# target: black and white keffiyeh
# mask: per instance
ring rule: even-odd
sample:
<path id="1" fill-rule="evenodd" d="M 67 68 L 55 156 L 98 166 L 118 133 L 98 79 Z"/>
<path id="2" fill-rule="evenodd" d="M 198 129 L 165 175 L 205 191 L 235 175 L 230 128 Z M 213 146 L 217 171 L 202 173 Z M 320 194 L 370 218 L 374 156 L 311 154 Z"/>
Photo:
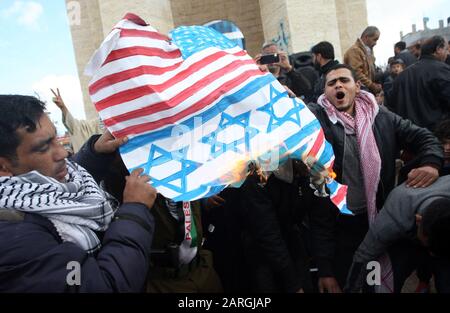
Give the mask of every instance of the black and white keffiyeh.
<path id="1" fill-rule="evenodd" d="M 0 177 L 0 208 L 15 210 L 27 213 L 35 213 L 47 217 L 54 225 L 63 241 L 73 242 L 84 249 L 89 253 L 95 252 L 101 245 L 95 231 L 106 231 L 118 207 L 118 201 L 101 189 L 90 174 L 83 168 L 68 159 L 67 164 L 68 173 L 66 177 L 67 181 L 63 183 L 34 171 L 22 175 L 10 177 Z"/>

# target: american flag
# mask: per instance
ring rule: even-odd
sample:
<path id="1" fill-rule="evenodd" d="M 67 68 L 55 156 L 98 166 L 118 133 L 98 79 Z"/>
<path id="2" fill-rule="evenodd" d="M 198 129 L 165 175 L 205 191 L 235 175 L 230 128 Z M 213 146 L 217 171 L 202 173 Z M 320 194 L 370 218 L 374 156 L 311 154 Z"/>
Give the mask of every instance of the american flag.
<path id="1" fill-rule="evenodd" d="M 154 187 L 166 197 L 178 201 L 189 201 L 214 195 L 230 184 L 241 182 L 245 178 L 248 161 L 255 160 L 276 166 L 289 158 L 312 158 L 325 169 L 324 176 L 330 188 L 331 198 L 342 212 L 346 211 L 345 199 L 346 187 L 326 177 L 331 170 L 334 159 L 332 148 L 325 140 L 319 123 L 300 99 L 288 97 L 287 92 L 271 74 L 260 71 L 250 56 L 235 43 L 213 29 L 203 26 L 184 26 L 174 29 L 170 34 L 170 38 L 158 32 L 134 14 L 127 14 L 114 28 L 93 56 L 85 72 L 93 77 L 89 85 L 90 96 L 105 125 L 117 137 L 128 136 L 129 140 L 120 150 L 123 161 L 130 171 L 139 167 L 151 176 Z"/>

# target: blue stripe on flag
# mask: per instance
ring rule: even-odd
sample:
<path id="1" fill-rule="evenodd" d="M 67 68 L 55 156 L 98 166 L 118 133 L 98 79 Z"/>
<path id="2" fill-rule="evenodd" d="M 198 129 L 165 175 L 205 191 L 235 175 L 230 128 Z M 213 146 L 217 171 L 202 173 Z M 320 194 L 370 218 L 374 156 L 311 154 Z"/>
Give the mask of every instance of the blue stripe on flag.
<path id="1" fill-rule="evenodd" d="M 202 185 L 202 186 L 198 188 L 182 194 L 181 195 L 174 198 L 172 200 L 176 202 L 183 201 L 193 201 L 190 199 L 194 199 L 197 198 L 209 190 L 209 187 L 205 186 Z"/>
<path id="2" fill-rule="evenodd" d="M 332 180 L 331 183 L 327 184 L 328 189 L 329 187 L 330 195 L 333 195 L 336 191 L 338 187 L 338 185 L 336 181 L 334 180 Z"/>
<path id="3" fill-rule="evenodd" d="M 348 209 L 348 208 L 346 204 L 345 204 L 341 207 L 343 208 L 339 208 L 340 212 L 341 213 L 347 215 L 354 215 L 354 213 Z"/>
<path id="4" fill-rule="evenodd" d="M 227 187 L 227 185 L 219 185 L 217 186 L 202 186 L 196 189 L 179 196 L 174 198 L 173 200 L 177 202 L 180 201 L 186 201 L 190 199 L 196 198 L 202 195 L 202 198 L 207 198 L 217 194 Z M 207 191 L 209 191 L 205 194 L 203 194 Z"/>
<path id="5" fill-rule="evenodd" d="M 320 129 L 320 124 L 318 120 L 314 119 L 308 124 L 302 127 L 300 131 L 290 137 L 283 142 L 287 145 L 287 150 L 289 150 L 298 145 L 298 144 L 300 140 L 309 136 L 319 129 Z M 305 149 L 307 148 L 305 143 Z M 301 156 L 298 157 L 301 158 Z"/>
<path id="6" fill-rule="evenodd" d="M 324 165 L 328 163 L 332 158 L 334 155 L 333 149 L 331 145 L 328 141 L 326 141 L 324 142 L 325 146 L 324 149 L 321 154 L 318 161 L 319 161 L 320 164 Z"/>
<path id="7" fill-rule="evenodd" d="M 265 75 L 252 81 L 238 91 L 233 94 L 226 96 L 210 109 L 181 123 L 179 125 L 185 126 L 192 130 L 194 127 L 194 119 L 201 117 L 203 124 L 218 115 L 232 105 L 239 102 L 253 94 L 268 84 L 277 80 L 273 75 Z M 171 136 L 174 127 L 178 125 L 170 125 L 163 129 L 135 137 L 131 139 L 124 145 L 120 147 L 120 151 L 122 154 L 129 153 L 145 145 Z"/>
<path id="8" fill-rule="evenodd" d="M 216 194 L 221 191 L 227 186 L 223 185 L 206 186 L 204 185 L 196 189 L 190 191 L 173 199 L 175 201 L 187 201 L 190 199 L 196 198 L 203 194 L 207 191 L 209 196 Z M 320 125 L 317 120 L 313 120 L 312 122 L 303 127 L 300 131 L 293 135 L 285 141 L 286 146 L 291 148 L 297 145 L 299 141 L 299 138 L 310 135 L 317 130 L 318 125 Z M 307 145 L 304 145 L 300 148 L 296 152 L 301 156 L 307 147 Z M 287 151 L 285 147 L 280 147 L 280 155 L 282 155 Z M 280 163 L 286 161 L 288 158 L 283 158 Z M 211 185 L 215 183 L 219 183 L 218 180 L 210 183 Z M 210 189 L 208 192 L 208 188 L 214 188 L 214 190 Z"/>

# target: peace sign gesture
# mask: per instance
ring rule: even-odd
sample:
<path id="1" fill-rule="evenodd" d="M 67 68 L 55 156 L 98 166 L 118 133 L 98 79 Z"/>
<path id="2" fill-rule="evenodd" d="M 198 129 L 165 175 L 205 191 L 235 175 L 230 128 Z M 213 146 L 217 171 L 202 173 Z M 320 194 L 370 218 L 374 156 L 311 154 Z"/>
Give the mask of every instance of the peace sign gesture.
<path id="1" fill-rule="evenodd" d="M 52 99 L 53 102 L 62 110 L 66 108 L 65 104 L 60 94 L 59 87 L 58 89 L 57 87 L 56 92 L 52 89 L 50 89 L 54 96 Z"/>

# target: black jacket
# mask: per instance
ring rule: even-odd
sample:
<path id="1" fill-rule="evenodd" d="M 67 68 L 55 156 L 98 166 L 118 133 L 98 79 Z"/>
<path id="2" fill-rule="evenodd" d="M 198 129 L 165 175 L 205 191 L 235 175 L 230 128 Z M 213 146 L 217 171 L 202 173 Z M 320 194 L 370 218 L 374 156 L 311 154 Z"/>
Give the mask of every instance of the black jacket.
<path id="1" fill-rule="evenodd" d="M 129 219 L 119 219 L 112 222 L 103 237 L 101 250 L 94 256 L 87 254 L 85 250 L 70 242 L 63 242 L 53 224 L 45 217 L 35 214 L 25 214 L 23 220 L 13 220 L 6 218 L 0 218 L 0 292 L 53 292 L 57 293 L 70 292 L 142 292 L 149 266 L 150 250 L 153 236 L 154 224 L 153 216 L 145 205 L 137 203 L 127 203 L 122 205 L 116 213 L 116 217 L 123 216 Z M 87 169 L 91 169 L 94 178 L 98 181 L 107 168 L 111 156 L 94 154 L 91 148 L 97 136 L 89 141 L 73 159 Z M 68 267 L 73 260 L 80 265 L 80 286 L 68 286 L 66 279 L 76 267 Z"/>
<path id="2" fill-rule="evenodd" d="M 290 72 L 286 72 L 282 69 L 278 78 L 278 80 L 282 85 L 286 85 L 298 98 L 303 98 L 311 92 L 312 88 L 311 84 L 307 78 L 301 73 L 293 68 Z"/>
<path id="3" fill-rule="evenodd" d="M 314 92 L 314 85 L 317 80 L 319 76 L 319 72 L 312 66 L 308 65 L 309 66 L 302 66 L 295 69 L 300 73 L 307 79 L 310 84 L 311 88 L 306 91 L 303 96 L 302 99 L 305 103 L 313 102 Z"/>
<path id="4" fill-rule="evenodd" d="M 258 179 L 253 176 L 249 176 L 241 187 L 241 202 L 240 206 L 242 211 L 244 229 L 243 242 L 246 252 L 246 258 L 249 265 L 254 264 L 255 268 L 268 264 L 270 271 L 280 278 L 283 290 L 289 292 L 295 292 L 302 287 L 286 243 L 282 235 L 281 226 L 279 222 L 271 200 L 266 190 L 258 184 Z M 257 292 L 267 291 L 275 291 L 272 289 L 262 291 L 260 285 L 269 286 L 273 284 L 268 282 L 261 283 L 261 278 L 258 274 L 252 274 L 254 281 L 252 284 Z M 262 278 L 266 282 L 269 278 Z"/>
<path id="5" fill-rule="evenodd" d="M 340 63 L 336 60 L 330 60 L 329 62 L 320 68 L 320 75 L 314 85 L 314 96 L 311 102 L 317 102 L 317 99 L 324 93 L 325 83 L 325 75 L 329 70 L 331 68 Z"/>
<path id="6" fill-rule="evenodd" d="M 425 127 L 433 131 L 435 126 L 441 121 L 450 117 L 450 66 L 443 62 L 439 61 L 431 56 L 422 56 L 420 60 L 403 71 L 395 80 L 393 86 L 392 91 L 388 100 L 388 104 L 392 110 L 404 118 L 409 119 L 418 126 Z"/>
<path id="7" fill-rule="evenodd" d="M 373 129 L 381 159 L 381 164 L 380 183 L 378 187 L 377 200 L 377 209 L 380 210 L 389 193 L 394 188 L 395 180 L 395 161 L 399 156 L 401 149 L 407 148 L 417 156 L 409 165 L 411 167 L 416 167 L 428 164 L 433 164 L 440 168 L 443 162 L 443 151 L 442 146 L 436 137 L 429 130 L 414 125 L 411 121 L 403 119 L 399 116 L 385 108 L 380 106 L 380 110 L 375 119 Z M 337 175 L 337 181 L 342 182 L 342 175 L 344 146 L 345 134 L 343 126 L 339 123 L 333 124 L 329 119 L 324 109 L 317 104 L 310 104 L 309 107 L 319 121 L 324 131 L 326 139 L 333 147 L 335 157 L 334 170 Z"/>
<path id="8" fill-rule="evenodd" d="M 311 255 L 319 259 L 318 262 L 328 262 L 332 257 L 334 253 L 332 241 L 334 231 L 322 225 L 335 215 L 330 211 L 336 211 L 329 199 L 315 196 L 309 185 L 309 177 L 295 176 L 292 183 L 284 182 L 272 174 L 264 188 L 259 186 L 255 177 L 250 176 L 241 188 L 241 207 L 245 231 L 248 235 L 246 242 L 247 250 L 253 250 L 249 253 L 254 255 L 253 261 L 262 264 L 267 264 L 274 276 L 278 277 L 282 290 L 293 293 L 302 287 L 306 290 L 310 289 L 309 270 L 309 259 Z M 316 221 L 308 231 L 303 224 L 307 224 L 308 219 Z M 306 238 L 307 233 L 310 237 Z"/>
<path id="9" fill-rule="evenodd" d="M 434 135 L 425 128 L 421 128 L 393 113 L 381 106 L 380 110 L 375 119 L 373 129 L 382 162 L 381 166 L 380 181 L 377 193 L 377 208 L 380 210 L 390 192 L 395 186 L 395 161 L 399 156 L 400 150 L 407 147 L 416 153 L 416 158 L 408 164 L 410 168 L 416 167 L 427 164 L 433 164 L 440 168 L 442 166 L 443 156 L 442 146 Z M 334 170 L 337 175 L 336 181 L 342 182 L 342 172 L 345 134 L 343 126 L 339 123 L 333 124 L 329 119 L 324 109 L 317 104 L 310 104 L 309 108 L 315 115 L 324 131 L 326 139 L 332 145 L 335 157 Z M 311 220 L 311 228 L 321 228 L 322 237 L 317 237 L 316 246 L 320 247 L 326 243 L 330 252 L 323 255 L 322 262 L 318 263 L 319 271 L 323 273 L 321 276 L 332 276 L 330 263 L 329 254 L 333 255 L 335 248 L 332 235 L 335 231 L 336 215 L 332 211 L 328 210 L 328 217 L 325 210 L 322 219 Z M 329 242 L 323 243 L 326 239 Z"/>
<path id="10" fill-rule="evenodd" d="M 417 62 L 417 58 L 410 52 L 406 49 L 402 51 L 395 56 L 395 59 L 400 59 L 404 62 L 405 66 L 406 67 L 407 67 Z"/>

